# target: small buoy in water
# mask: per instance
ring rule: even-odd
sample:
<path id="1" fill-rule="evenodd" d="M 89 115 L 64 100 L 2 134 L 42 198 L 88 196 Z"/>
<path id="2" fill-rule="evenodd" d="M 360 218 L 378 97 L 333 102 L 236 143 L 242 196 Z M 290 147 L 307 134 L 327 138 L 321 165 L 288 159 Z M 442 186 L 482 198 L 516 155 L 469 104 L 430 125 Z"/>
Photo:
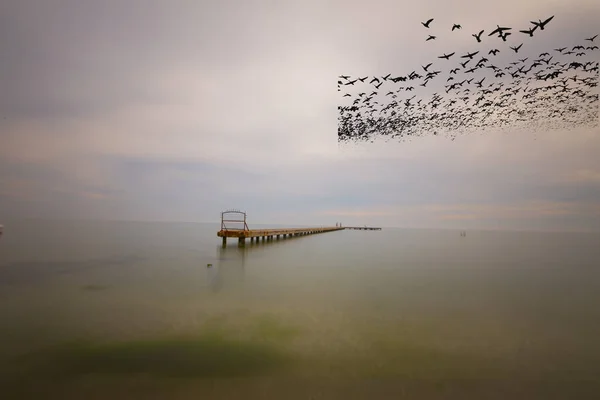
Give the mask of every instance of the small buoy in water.
<path id="1" fill-rule="evenodd" d="M 212 266 L 212 264 L 207 264 L 207 268 L 211 268 Z"/>

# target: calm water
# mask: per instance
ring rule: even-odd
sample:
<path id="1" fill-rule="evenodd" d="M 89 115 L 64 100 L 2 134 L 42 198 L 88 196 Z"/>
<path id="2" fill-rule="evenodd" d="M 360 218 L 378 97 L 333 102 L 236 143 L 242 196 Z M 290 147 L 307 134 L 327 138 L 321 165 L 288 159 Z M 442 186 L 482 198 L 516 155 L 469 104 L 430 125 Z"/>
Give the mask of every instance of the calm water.
<path id="1" fill-rule="evenodd" d="M 0 383 L 8 398 L 113 399 L 284 398 L 288 399 L 352 398 L 501 398 L 595 398 L 600 390 L 600 234 L 492 232 L 469 231 L 466 238 L 455 231 L 385 229 L 381 231 L 340 231 L 237 248 L 233 240 L 222 250 L 216 224 L 90 222 L 4 221 L 5 233 L 0 239 Z"/>

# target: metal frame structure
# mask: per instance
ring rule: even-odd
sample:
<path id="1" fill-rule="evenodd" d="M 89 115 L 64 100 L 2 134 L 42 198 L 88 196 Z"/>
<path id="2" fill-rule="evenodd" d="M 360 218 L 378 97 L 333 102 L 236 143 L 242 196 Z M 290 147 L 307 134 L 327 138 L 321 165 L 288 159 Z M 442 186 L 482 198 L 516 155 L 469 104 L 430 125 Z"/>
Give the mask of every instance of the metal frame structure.
<path id="1" fill-rule="evenodd" d="M 232 209 L 221 212 L 221 231 L 242 231 L 244 232 L 249 230 L 248 226 L 246 222 L 246 213 L 239 210 Z M 243 228 L 228 228 L 225 223 L 228 222 L 243 223 Z M 230 214 L 242 215 L 244 219 L 227 219 L 230 218 L 225 216 Z"/>

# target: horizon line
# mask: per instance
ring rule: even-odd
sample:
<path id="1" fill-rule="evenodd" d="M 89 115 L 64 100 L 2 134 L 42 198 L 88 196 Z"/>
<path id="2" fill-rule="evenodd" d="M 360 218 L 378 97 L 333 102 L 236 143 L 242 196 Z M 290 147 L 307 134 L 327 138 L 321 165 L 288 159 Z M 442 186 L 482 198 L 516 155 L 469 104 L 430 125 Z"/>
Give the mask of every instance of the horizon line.
<path id="1" fill-rule="evenodd" d="M 569 229 L 571 230 L 551 229 L 519 228 L 504 228 L 478 227 L 474 228 L 444 227 L 427 227 L 378 225 L 377 228 L 394 229 L 419 230 L 468 231 L 475 232 L 475 231 L 486 232 L 525 232 L 548 233 L 600 233 L 600 230 Z M 131 219 L 88 218 L 83 218 L 71 217 L 67 218 L 53 217 L 19 217 L 10 219 L 14 221 L 25 220 L 58 221 L 100 222 L 122 222 L 145 223 L 171 223 L 194 224 L 210 224 L 219 225 L 220 221 L 169 220 L 153 220 Z M 284 226 L 319 227 L 325 227 L 331 225 L 321 224 L 294 224 L 272 223 L 260 223 L 258 224 L 248 224 L 263 226 L 267 225 Z M 6 227 L 6 223 L 0 220 L 0 223 Z M 349 227 L 354 226 L 362 226 L 350 224 Z M 335 221 L 331 226 L 335 226 Z"/>

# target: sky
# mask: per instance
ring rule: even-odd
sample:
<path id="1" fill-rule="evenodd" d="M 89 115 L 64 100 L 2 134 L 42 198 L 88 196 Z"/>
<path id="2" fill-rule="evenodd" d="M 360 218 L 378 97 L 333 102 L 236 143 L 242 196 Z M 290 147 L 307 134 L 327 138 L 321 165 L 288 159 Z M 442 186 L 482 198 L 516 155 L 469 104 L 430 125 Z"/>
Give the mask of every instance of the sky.
<path id="1" fill-rule="evenodd" d="M 303 1 L 61 0 L 5 0 L 0 6 L 0 222 L 15 218 L 36 218 L 219 222 L 220 212 L 231 207 L 248 212 L 248 224 L 363 225 L 422 228 L 600 231 L 600 131 L 596 128 L 541 132 L 480 132 L 451 139 L 427 136 L 409 141 L 342 146 L 337 143 L 337 107 L 341 101 L 335 85 L 338 74 L 371 75 L 415 70 L 443 51 L 467 49 L 474 39 L 469 34 L 498 25 L 516 26 L 555 15 L 533 50 L 572 45 L 599 32 L 600 4 L 597 0 L 417 1 Z M 421 22 L 430 18 L 441 24 L 461 23 L 464 33 L 446 50 L 446 41 L 425 46 Z"/>

